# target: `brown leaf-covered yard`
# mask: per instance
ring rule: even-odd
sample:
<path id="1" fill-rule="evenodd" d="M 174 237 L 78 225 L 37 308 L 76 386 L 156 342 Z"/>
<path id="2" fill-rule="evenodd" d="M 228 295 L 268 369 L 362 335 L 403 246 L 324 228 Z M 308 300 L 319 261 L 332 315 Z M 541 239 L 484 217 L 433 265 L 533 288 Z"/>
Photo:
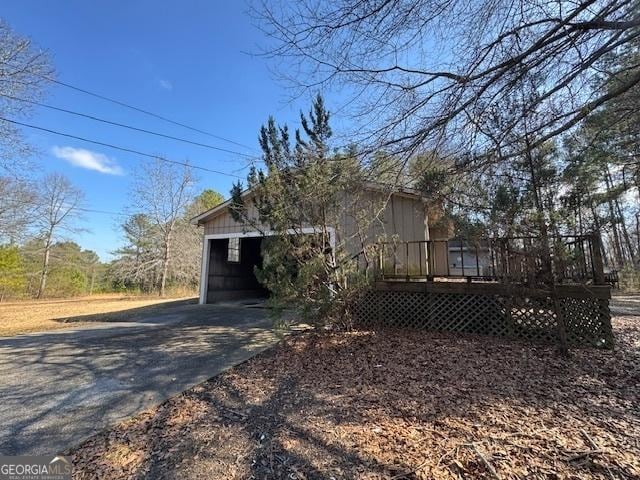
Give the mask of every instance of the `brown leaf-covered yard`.
<path id="1" fill-rule="evenodd" d="M 618 316 L 614 320 L 617 345 L 615 351 L 574 350 L 570 359 L 559 358 L 553 348 L 479 337 L 404 331 L 321 334 L 307 333 L 289 337 L 277 347 L 126 422 L 85 442 L 72 452 L 76 478 L 295 479 L 566 478 L 640 479 L 640 316 Z"/>

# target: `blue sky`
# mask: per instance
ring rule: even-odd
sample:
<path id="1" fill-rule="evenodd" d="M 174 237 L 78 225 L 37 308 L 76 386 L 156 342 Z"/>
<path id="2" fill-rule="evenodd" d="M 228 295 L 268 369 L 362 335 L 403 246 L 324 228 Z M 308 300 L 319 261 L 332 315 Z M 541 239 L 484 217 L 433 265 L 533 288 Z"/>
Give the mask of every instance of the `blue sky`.
<path id="1" fill-rule="evenodd" d="M 126 102 L 252 147 L 247 149 L 186 130 L 57 85 L 48 87 L 45 103 L 245 153 L 258 153 L 257 131 L 271 113 L 280 122 L 296 124 L 300 108 L 308 109 L 308 98 L 291 104 L 287 88 L 274 78 L 265 59 L 244 52 L 257 52 L 266 40 L 246 12 L 247 4 L 239 1 L 55 1 L 17 0 L 3 3 L 1 16 L 17 33 L 30 37 L 37 46 L 49 52 L 58 80 Z M 62 172 L 86 193 L 86 208 L 120 212 L 127 211 L 129 189 L 135 168 L 143 159 L 135 155 L 26 129 L 25 136 L 40 150 L 36 160 L 43 170 Z M 38 107 L 26 122 L 179 160 L 213 169 L 244 175 L 239 169 L 245 164 L 239 156 L 157 138 L 44 109 Z M 122 217 L 87 212 L 84 225 L 90 230 L 73 238 L 85 248 L 95 250 L 105 261 L 121 242 L 119 227 Z M 198 171 L 200 189 L 213 188 L 227 195 L 234 178 Z M 93 163 L 94 169 L 78 167 Z M 103 156 L 96 156 L 78 149 L 84 149 Z"/>

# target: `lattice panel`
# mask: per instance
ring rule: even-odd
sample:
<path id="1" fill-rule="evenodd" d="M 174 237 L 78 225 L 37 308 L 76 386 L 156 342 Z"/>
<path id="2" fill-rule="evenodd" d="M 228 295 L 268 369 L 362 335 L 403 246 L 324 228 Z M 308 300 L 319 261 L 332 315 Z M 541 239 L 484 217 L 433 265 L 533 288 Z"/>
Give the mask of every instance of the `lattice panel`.
<path id="1" fill-rule="evenodd" d="M 513 336 L 519 338 L 530 339 L 534 341 L 554 341 L 557 337 L 557 330 L 558 326 L 556 317 L 551 299 L 539 298 L 532 298 L 512 297 L 511 317 L 507 321 L 510 327 L 509 333 Z M 505 296 L 504 301 L 508 300 Z"/>
<path id="2" fill-rule="evenodd" d="M 369 291 L 363 298 L 354 312 L 357 325 L 363 328 L 388 327 L 399 328 L 409 328 L 468 333 L 518 338 L 538 342 L 556 342 L 558 337 L 558 323 L 551 298 L 506 297 L 501 295 L 390 291 Z M 612 348 L 613 342 L 608 301 L 594 298 L 561 298 L 561 305 L 569 342 L 573 345 L 587 345 L 608 348 Z"/>
<path id="3" fill-rule="evenodd" d="M 613 337 L 609 304 L 608 300 L 593 298 L 586 299 L 566 298 L 562 298 L 562 305 L 563 313 L 567 326 L 567 332 L 570 343 L 577 344 L 590 344 L 598 347 L 607 348 L 613 348 Z"/>

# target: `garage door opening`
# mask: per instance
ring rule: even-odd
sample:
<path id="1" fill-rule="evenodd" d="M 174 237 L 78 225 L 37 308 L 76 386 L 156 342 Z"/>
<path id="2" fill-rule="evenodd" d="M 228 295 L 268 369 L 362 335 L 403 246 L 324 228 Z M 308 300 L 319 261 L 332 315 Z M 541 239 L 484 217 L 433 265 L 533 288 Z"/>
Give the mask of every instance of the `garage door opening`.
<path id="1" fill-rule="evenodd" d="M 254 272 L 256 267 L 260 268 L 262 264 L 261 246 L 263 237 L 234 237 L 230 238 L 209 239 L 209 248 L 206 291 L 206 303 L 211 303 L 228 300 L 235 300 L 267 297 L 268 291 L 258 281 Z"/>

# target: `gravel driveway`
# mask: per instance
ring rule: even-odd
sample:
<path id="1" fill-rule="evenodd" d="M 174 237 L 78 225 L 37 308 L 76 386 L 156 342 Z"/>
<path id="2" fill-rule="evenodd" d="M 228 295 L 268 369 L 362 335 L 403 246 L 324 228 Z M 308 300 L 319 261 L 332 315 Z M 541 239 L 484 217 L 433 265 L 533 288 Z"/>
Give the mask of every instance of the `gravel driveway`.
<path id="1" fill-rule="evenodd" d="M 131 416 L 215 375 L 220 372 L 249 358 L 277 342 L 264 309 L 239 306 L 228 306 L 181 304 L 136 313 L 130 321 L 97 324 L 87 328 L 0 338 L 0 454 L 10 455 L 58 453 L 106 427 Z"/>

